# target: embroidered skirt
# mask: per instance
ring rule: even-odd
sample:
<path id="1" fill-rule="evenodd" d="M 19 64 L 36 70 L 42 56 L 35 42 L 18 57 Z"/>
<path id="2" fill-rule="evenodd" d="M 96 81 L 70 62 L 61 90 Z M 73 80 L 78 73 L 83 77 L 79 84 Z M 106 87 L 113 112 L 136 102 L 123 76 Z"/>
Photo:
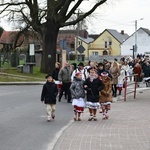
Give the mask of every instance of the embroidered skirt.
<path id="1" fill-rule="evenodd" d="M 86 107 L 89 108 L 94 109 L 98 109 L 100 105 L 99 102 L 86 102 Z"/>
<path id="2" fill-rule="evenodd" d="M 73 99 L 72 104 L 74 107 L 74 111 L 77 112 L 83 112 L 84 111 L 85 103 L 83 98 L 78 98 L 80 99 Z"/>

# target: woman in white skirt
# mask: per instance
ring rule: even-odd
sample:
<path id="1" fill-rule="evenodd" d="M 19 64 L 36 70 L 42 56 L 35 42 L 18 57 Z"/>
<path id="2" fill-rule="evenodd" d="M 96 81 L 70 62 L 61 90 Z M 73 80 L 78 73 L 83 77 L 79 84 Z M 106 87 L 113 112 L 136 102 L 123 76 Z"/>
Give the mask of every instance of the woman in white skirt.
<path id="1" fill-rule="evenodd" d="M 80 119 L 81 113 L 83 113 L 85 105 L 84 98 L 85 98 L 85 94 L 84 87 L 83 88 L 84 81 L 82 79 L 82 73 L 80 72 L 76 72 L 75 76 L 71 85 L 70 88 L 72 99 L 72 104 L 74 107 L 74 121 L 81 121 L 81 117 Z"/>

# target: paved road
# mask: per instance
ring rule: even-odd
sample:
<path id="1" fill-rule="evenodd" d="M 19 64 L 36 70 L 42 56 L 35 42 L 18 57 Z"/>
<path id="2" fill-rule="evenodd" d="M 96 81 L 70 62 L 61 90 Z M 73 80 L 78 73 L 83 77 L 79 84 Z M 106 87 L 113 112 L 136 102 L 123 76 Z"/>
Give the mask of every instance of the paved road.
<path id="1" fill-rule="evenodd" d="M 71 119 L 72 119 L 73 113 L 71 104 L 69 104 L 64 100 L 57 104 L 56 119 L 50 123 L 46 122 L 46 116 L 45 105 L 40 102 L 40 97 L 42 85 L 34 85 L 26 86 L 28 85 L 20 86 L 14 85 L 8 86 L 0 86 L 0 150 L 44 150 L 51 149 L 53 146 L 53 144 L 63 129 L 69 124 Z"/>
<path id="2" fill-rule="evenodd" d="M 53 150 L 150 150 L 150 114 L 149 116 L 150 108 L 150 89 L 142 93 L 138 93 L 136 100 L 131 96 L 129 96 L 126 102 L 122 101 L 118 101 L 112 104 L 112 108 L 110 112 L 110 118 L 107 120 L 102 120 L 102 114 L 97 114 L 98 121 L 88 121 L 89 114 L 86 110 L 82 117 L 82 121 L 78 121 L 73 123 L 64 131 L 55 145 Z"/>

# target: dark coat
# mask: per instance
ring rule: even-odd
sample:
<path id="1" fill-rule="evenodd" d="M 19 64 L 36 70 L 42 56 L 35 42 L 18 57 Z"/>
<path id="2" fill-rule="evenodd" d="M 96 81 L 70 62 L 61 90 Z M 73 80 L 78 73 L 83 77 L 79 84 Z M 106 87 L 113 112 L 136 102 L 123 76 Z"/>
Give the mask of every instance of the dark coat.
<path id="1" fill-rule="evenodd" d="M 55 68 L 53 71 L 52 76 L 54 80 L 58 80 L 58 76 L 60 68 L 59 70 L 59 68 Z"/>
<path id="2" fill-rule="evenodd" d="M 147 65 L 143 67 L 144 78 L 145 77 L 150 77 L 150 64 L 149 66 Z"/>
<path id="3" fill-rule="evenodd" d="M 98 78 L 94 79 L 92 83 L 90 80 L 90 78 L 87 78 L 85 82 L 84 81 L 84 85 L 87 85 L 87 88 L 84 89 L 87 90 L 87 101 L 94 102 L 99 102 L 99 93 L 104 87 L 104 85 L 102 81 Z"/>
<path id="4" fill-rule="evenodd" d="M 47 81 L 43 86 L 43 87 L 41 95 L 41 101 L 44 101 L 45 104 L 56 104 L 56 99 L 58 92 L 58 90 L 56 84 L 53 82 L 49 82 Z"/>

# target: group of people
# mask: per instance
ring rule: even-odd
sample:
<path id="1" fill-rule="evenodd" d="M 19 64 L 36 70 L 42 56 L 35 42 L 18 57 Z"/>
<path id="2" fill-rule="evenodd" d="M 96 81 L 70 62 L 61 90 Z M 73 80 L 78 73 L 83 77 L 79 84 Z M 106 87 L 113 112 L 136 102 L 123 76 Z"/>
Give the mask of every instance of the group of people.
<path id="1" fill-rule="evenodd" d="M 138 81 L 140 81 L 141 76 L 150 76 L 150 62 L 146 60 L 142 60 L 138 58 L 134 60 L 129 58 L 127 59 L 122 58 L 119 62 L 115 58 L 113 62 L 108 62 L 106 59 L 102 62 L 98 63 L 91 61 L 84 65 L 81 61 L 77 66 L 74 62 L 70 65 L 67 61 L 62 69 L 59 62 L 56 63 L 56 67 L 53 71 L 53 73 L 46 76 L 47 81 L 44 85 L 42 91 L 41 97 L 41 101 L 45 103 L 48 117 L 47 122 L 55 118 L 55 109 L 57 94 L 59 103 L 64 94 L 68 103 L 72 103 L 74 107 L 74 121 L 81 121 L 81 113 L 83 113 L 85 106 L 89 111 L 89 121 L 97 121 L 97 110 L 100 108 L 104 120 L 109 118 L 108 111 L 110 110 L 113 97 L 120 95 L 122 90 L 125 77 L 130 75 L 138 73 Z M 132 78 L 129 79 L 132 80 Z"/>

